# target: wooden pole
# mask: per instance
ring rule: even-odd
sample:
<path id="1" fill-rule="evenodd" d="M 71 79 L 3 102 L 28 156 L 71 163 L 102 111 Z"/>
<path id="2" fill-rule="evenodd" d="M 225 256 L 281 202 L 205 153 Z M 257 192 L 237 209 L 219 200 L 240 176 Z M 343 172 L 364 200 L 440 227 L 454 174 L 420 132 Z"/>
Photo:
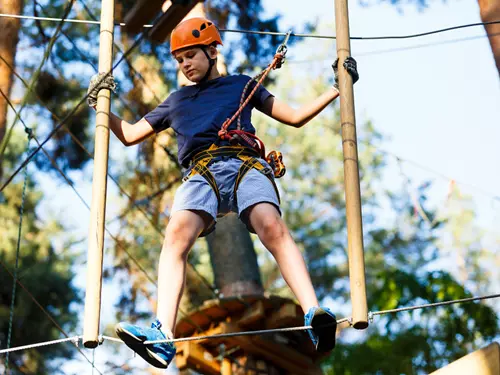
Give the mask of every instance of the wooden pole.
<path id="1" fill-rule="evenodd" d="M 90 226 L 89 231 L 89 240 L 85 305 L 83 343 L 86 348 L 95 348 L 98 344 L 102 281 L 102 273 L 106 196 L 109 141 L 110 90 L 104 89 L 99 92 L 97 101 L 93 179 Z M 114 20 L 114 0 L 103 0 L 101 12 L 100 44 L 99 55 L 99 72 L 104 73 L 110 72 L 112 68 L 112 55 Z"/>
<path id="2" fill-rule="evenodd" d="M 221 374 L 222 375 L 232 375 L 232 364 L 230 360 L 226 358 L 224 358 L 222 363 Z"/>
<path id="3" fill-rule="evenodd" d="M 350 43 L 348 9 L 347 0 L 335 0 L 335 10 L 338 64 L 339 78 L 341 120 L 343 149 L 346 208 L 348 239 L 348 254 L 352 309 L 352 323 L 355 329 L 365 329 L 368 325 L 368 316 L 366 294 L 364 260 L 362 221 L 358 163 L 357 144 L 354 104 L 353 85 L 352 78 L 343 67 L 343 63 L 350 54 Z"/>

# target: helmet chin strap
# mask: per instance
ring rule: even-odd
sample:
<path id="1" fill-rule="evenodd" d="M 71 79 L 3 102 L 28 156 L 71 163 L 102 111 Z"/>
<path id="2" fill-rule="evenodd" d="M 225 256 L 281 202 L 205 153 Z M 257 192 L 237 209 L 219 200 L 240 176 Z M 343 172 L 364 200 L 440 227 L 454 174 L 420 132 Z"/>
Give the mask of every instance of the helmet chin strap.
<path id="1" fill-rule="evenodd" d="M 209 62 L 209 66 L 207 71 L 199 83 L 202 83 L 207 81 L 211 71 L 214 65 L 215 65 L 216 59 L 212 59 L 209 55 L 205 46 L 201 47 L 201 48 L 207 58 Z"/>

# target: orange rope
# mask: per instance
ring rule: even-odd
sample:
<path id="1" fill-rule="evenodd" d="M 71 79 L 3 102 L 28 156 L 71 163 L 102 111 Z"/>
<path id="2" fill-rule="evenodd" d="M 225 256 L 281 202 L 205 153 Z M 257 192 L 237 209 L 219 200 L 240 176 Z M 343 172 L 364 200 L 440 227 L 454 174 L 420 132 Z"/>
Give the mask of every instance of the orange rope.
<path id="1" fill-rule="evenodd" d="M 230 118 L 226 119 L 218 133 L 219 137 L 226 139 L 227 134 L 227 130 L 231 123 L 237 118 L 256 92 L 257 88 L 261 85 L 263 81 L 267 76 L 271 70 L 275 69 L 280 64 L 284 57 L 284 53 L 276 53 L 272 62 L 264 71 L 261 77 L 257 82 L 257 83 L 247 98 L 240 106 L 236 113 Z"/>

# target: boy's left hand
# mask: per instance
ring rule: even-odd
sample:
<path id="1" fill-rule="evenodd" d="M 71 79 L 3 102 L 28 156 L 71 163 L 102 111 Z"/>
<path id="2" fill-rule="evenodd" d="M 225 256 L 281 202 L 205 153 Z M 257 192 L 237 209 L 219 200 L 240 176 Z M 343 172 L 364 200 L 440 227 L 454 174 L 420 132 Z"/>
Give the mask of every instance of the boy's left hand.
<path id="1" fill-rule="evenodd" d="M 355 59 L 349 56 L 345 60 L 343 64 L 344 67 L 348 72 L 351 76 L 353 80 L 353 84 L 357 82 L 359 79 L 359 75 L 357 69 L 357 63 Z M 338 84 L 338 57 L 332 65 L 333 71 L 334 71 L 335 81 L 334 87 L 338 90 L 339 89 Z"/>

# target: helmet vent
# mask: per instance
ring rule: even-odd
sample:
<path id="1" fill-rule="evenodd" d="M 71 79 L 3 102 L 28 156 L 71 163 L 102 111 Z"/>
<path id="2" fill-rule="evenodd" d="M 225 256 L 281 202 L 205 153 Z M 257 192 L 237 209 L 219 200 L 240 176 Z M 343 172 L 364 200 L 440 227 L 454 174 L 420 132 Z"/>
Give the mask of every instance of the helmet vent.
<path id="1" fill-rule="evenodd" d="M 200 36 L 200 31 L 199 31 L 195 29 L 196 30 L 192 30 L 192 34 L 195 38 L 199 38 Z"/>
<path id="2" fill-rule="evenodd" d="M 206 23 L 203 23 L 200 27 L 200 31 L 204 30 L 204 28 L 205 30 L 207 26 Z"/>

